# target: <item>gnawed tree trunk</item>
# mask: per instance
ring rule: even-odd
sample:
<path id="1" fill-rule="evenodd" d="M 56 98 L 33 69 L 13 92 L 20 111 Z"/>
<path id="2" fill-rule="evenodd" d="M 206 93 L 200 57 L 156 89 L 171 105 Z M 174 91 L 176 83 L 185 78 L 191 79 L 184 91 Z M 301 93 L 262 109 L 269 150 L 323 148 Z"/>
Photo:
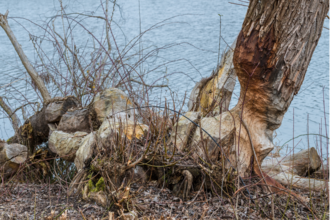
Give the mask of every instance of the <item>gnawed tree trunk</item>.
<path id="1" fill-rule="evenodd" d="M 0 140 L 0 177 L 2 177 L 6 179 L 15 173 L 18 169 L 20 164 L 24 163 L 26 161 L 27 157 L 27 147 L 23 145 L 17 144 L 7 144 L 7 143 Z"/>
<path id="2" fill-rule="evenodd" d="M 188 112 L 179 119 L 178 123 L 174 125 L 171 135 L 169 143 L 173 144 L 179 152 L 190 151 L 191 147 L 195 148 L 193 149 L 195 158 L 209 159 L 211 156 L 213 161 L 218 159 L 220 149 L 217 146 L 210 137 L 204 134 L 201 138 L 201 132 L 196 125 L 202 121 L 202 127 L 210 133 L 218 141 L 229 145 L 233 145 L 233 138 L 232 134 L 233 127 L 229 128 L 230 131 L 224 131 L 221 138 L 220 126 L 216 123 L 213 118 L 201 118 L 209 115 L 218 117 L 215 121 L 219 120 L 218 114 L 227 111 L 229 106 L 236 81 L 236 74 L 233 65 L 233 57 L 236 40 L 235 40 L 227 52 L 223 54 L 221 62 L 216 71 L 209 78 L 205 78 L 196 84 L 191 93 L 188 104 Z M 203 125 L 210 125 L 206 127 Z"/>
<path id="3" fill-rule="evenodd" d="M 236 128 L 236 132 L 239 142 L 231 152 L 238 154 L 239 174 L 247 174 L 249 168 L 259 171 L 258 166 L 274 147 L 272 141 L 273 131 L 280 126 L 284 115 L 288 108 L 293 98 L 297 94 L 304 79 L 310 61 L 315 48 L 321 35 L 324 20 L 329 9 L 329 0 L 320 1 L 294 0 L 290 1 L 282 0 L 251 0 L 241 31 L 238 37 L 233 59 L 235 70 L 241 85 L 241 91 L 238 104 L 231 110 Z M 251 157 L 255 159 L 254 165 L 251 167 Z"/>

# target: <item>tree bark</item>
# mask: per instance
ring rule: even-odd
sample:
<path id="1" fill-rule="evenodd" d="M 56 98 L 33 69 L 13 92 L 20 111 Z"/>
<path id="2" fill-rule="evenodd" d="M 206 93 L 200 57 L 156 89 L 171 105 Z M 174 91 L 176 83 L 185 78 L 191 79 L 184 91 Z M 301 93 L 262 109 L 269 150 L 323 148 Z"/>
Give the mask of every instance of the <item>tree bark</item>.
<path id="1" fill-rule="evenodd" d="M 7 18 L 8 14 L 8 10 L 5 15 L 1 14 L 0 15 L 0 25 L 6 33 L 13 45 L 23 64 L 33 81 L 36 85 L 42 96 L 44 101 L 48 101 L 52 98 L 51 97 L 44 83 L 41 78 L 35 70 L 26 56 L 17 40 L 8 23 Z"/>
<path id="2" fill-rule="evenodd" d="M 293 98 L 298 92 L 303 82 L 311 58 L 322 32 L 323 23 L 329 9 L 329 0 L 312 1 L 302 0 L 251 0 L 248 9 L 241 31 L 238 37 L 233 60 L 236 73 L 241 86 L 241 91 L 238 104 L 231 110 L 237 130 L 236 134 L 240 137 L 238 143 L 231 152 L 238 155 L 239 173 L 246 174 L 249 167 L 260 172 L 258 167 L 274 146 L 272 142 L 273 131 L 280 126 L 284 115 L 288 108 Z M 251 160 L 253 156 L 255 160 L 251 167 Z"/>

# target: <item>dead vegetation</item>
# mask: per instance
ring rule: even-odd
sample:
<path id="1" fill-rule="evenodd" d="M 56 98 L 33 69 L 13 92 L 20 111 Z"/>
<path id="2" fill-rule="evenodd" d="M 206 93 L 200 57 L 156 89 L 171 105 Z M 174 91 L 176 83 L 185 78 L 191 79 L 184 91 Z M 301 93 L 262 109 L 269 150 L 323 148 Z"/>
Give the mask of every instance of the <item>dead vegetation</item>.
<path id="1" fill-rule="evenodd" d="M 1 184 L 2 219 L 210 219 L 324 219 L 329 217 L 328 194 L 328 171 L 324 171 L 324 165 L 314 148 L 262 168 L 262 162 L 274 147 L 272 140 L 273 131 L 279 126 L 292 99 L 286 97 L 298 91 L 301 84 L 295 86 L 293 91 L 286 82 L 282 92 L 286 98 L 281 100 L 285 105 L 278 109 L 270 91 L 276 83 L 287 79 L 281 74 L 274 74 L 272 80 L 264 79 L 274 66 L 274 60 L 281 51 L 291 51 L 288 43 L 278 49 L 274 44 L 287 39 L 273 34 L 274 24 L 270 22 L 273 18 L 285 11 L 284 2 L 274 11 L 265 6 L 265 0 L 257 7 L 257 1 L 251 1 L 244 28 L 231 48 L 223 54 L 222 61 L 210 77 L 197 83 L 188 100 L 188 112 L 183 112 L 184 101 L 178 106 L 174 99 L 166 101 L 164 106 L 150 105 L 149 94 L 152 88 L 166 85 L 146 85 L 144 73 L 137 68 L 159 48 L 151 50 L 142 57 L 129 51 L 137 45 L 144 31 L 123 48 L 119 49 L 110 28 L 113 14 L 109 16 L 109 0 L 101 4 L 104 10 L 104 18 L 83 14 L 78 15 L 105 21 L 106 33 L 104 42 L 100 41 L 78 21 L 61 8 L 61 16 L 54 16 L 52 20 L 60 18 L 73 21 L 84 29 L 92 39 L 98 42 L 98 46 L 94 46 L 92 55 L 80 54 L 73 40 L 65 39 L 66 33 L 73 31 L 71 25 L 62 35 L 56 31 L 54 26 L 44 28 L 53 39 L 55 47 L 66 49 L 57 56 L 63 62 L 69 77 L 65 77 L 54 63 L 42 64 L 48 75 L 40 76 L 29 62 L 10 29 L 7 19 L 9 14 L 0 15 L 1 25 L 11 39 L 34 83 L 37 93 L 41 94 L 43 105 L 19 127 L 15 112 L 0 98 L 0 105 L 12 120 L 16 132 L 14 137 L 0 142 Z M 237 75 L 242 87 L 239 103 L 234 109 L 228 110 Z M 259 19 L 262 24 L 260 6 L 270 16 L 263 30 L 248 22 L 252 19 Z M 317 4 L 318 11 L 307 15 L 316 19 L 311 23 L 300 25 L 316 25 L 325 18 L 325 10 Z M 306 35 L 298 35 L 309 45 L 311 54 L 316 42 Z M 61 97 L 51 98 L 47 89 L 51 85 Z M 295 51 L 300 60 L 307 59 L 308 63 L 311 57 Z M 41 49 L 36 49 L 40 59 L 44 62 L 46 55 Z M 257 56 L 252 59 L 244 59 L 245 53 Z M 320 179 L 313 187 L 312 174 Z M 263 53 L 253 47 L 259 46 L 269 52 Z M 306 69 L 299 74 L 299 79 L 303 79 Z M 244 75 L 243 70 L 249 66 L 249 73 Z M 165 25 L 160 23 L 146 31 Z M 308 36 L 319 37 L 309 30 Z M 87 63 L 83 56 L 92 58 Z M 261 94 L 259 87 L 268 92 Z M 281 61 L 279 69 L 286 67 Z M 134 64 L 128 62 L 136 57 Z M 314 173 L 322 168 L 323 173 Z M 304 10 L 300 15 L 303 20 Z"/>

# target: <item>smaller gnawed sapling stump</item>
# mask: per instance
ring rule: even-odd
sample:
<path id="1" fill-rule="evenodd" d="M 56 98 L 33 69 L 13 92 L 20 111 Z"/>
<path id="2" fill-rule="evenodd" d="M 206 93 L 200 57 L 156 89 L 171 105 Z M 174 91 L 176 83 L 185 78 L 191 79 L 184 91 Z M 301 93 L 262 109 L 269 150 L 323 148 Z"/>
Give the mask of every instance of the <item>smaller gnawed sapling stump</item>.
<path id="1" fill-rule="evenodd" d="M 23 145 L 17 144 L 8 144 L 5 142 L 0 140 L 0 177 L 2 177 L 6 179 L 15 173 L 18 169 L 20 164 L 24 163 L 26 161 L 27 157 L 27 147 Z"/>
<path id="2" fill-rule="evenodd" d="M 314 147 L 309 149 L 298 152 L 291 156 L 287 156 L 283 158 L 279 158 L 265 159 L 261 167 L 263 171 L 267 173 L 271 177 L 279 182 L 284 185 L 290 186 L 291 185 L 298 188 L 316 190 L 326 190 L 329 181 L 320 180 L 311 178 L 309 177 L 316 171 L 320 169 L 322 162 Z"/>

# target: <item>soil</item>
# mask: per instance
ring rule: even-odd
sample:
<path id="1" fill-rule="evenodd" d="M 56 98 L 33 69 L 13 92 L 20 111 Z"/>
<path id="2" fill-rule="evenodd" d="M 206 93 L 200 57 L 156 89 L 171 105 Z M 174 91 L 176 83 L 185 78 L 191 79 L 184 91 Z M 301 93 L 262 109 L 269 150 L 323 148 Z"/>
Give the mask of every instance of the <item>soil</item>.
<path id="1" fill-rule="evenodd" d="M 250 188 L 250 192 L 254 202 L 244 193 L 242 193 L 232 199 L 221 197 L 221 195 L 214 195 L 210 192 L 206 192 L 202 189 L 198 190 L 192 190 L 189 201 L 184 201 L 180 198 L 173 195 L 172 191 L 166 188 L 157 187 L 157 183 L 154 181 L 143 185 L 135 184 L 130 187 L 130 194 L 134 195 L 129 203 L 134 204 L 135 210 L 128 210 L 122 209 L 122 212 L 114 205 L 107 209 L 92 202 L 84 201 L 78 195 L 70 196 L 67 195 L 67 186 L 58 184 L 18 184 L 14 186 L 5 185 L 0 187 L 0 220 L 15 219 L 97 219 L 109 219 L 109 212 L 113 212 L 115 219 L 134 219 L 132 215 L 137 215 L 137 219 L 269 219 L 271 215 L 271 195 L 263 194 L 261 188 Z M 279 219 L 283 216 L 287 219 L 313 219 L 313 215 L 305 206 L 282 195 L 281 196 L 275 195 L 274 198 L 275 219 Z M 306 207 L 313 208 L 314 212 L 318 219 L 329 219 L 329 202 L 327 193 L 315 192 L 305 192 L 294 190 L 297 194 L 312 198 L 311 202 Z M 125 217 L 119 216 L 125 212 Z"/>

